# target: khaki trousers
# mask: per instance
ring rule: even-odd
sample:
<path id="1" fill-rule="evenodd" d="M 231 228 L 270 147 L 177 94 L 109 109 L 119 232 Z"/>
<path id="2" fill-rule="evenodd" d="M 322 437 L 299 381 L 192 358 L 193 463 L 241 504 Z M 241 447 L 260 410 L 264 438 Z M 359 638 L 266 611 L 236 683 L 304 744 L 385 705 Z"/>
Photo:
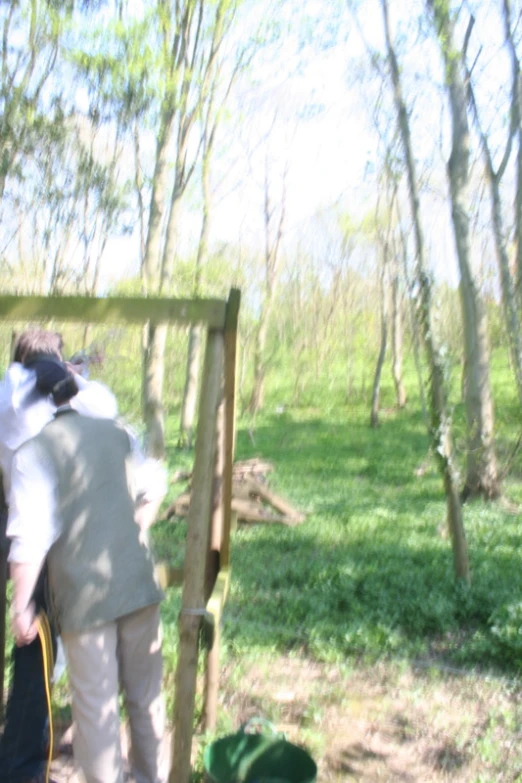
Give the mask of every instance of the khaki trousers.
<path id="1" fill-rule="evenodd" d="M 73 742 L 74 756 L 88 783 L 124 783 L 120 738 L 119 689 L 121 684 L 129 719 L 131 744 L 131 772 L 136 783 L 166 783 L 168 771 L 162 740 L 165 726 L 165 709 L 162 694 L 162 663 L 159 606 L 155 604 L 101 626 L 82 633 L 63 633 L 62 638 L 67 660 L 72 696 L 72 710 L 75 727 Z"/>

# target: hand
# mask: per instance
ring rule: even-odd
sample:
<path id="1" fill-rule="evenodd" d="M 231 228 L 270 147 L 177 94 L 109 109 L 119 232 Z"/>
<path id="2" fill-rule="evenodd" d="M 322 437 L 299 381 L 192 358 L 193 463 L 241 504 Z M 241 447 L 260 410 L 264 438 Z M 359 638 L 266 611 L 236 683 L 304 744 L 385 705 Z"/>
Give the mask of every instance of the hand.
<path id="1" fill-rule="evenodd" d="M 11 622 L 12 624 L 12 630 L 16 645 L 19 647 L 30 644 L 37 637 L 37 627 L 34 604 L 32 601 L 25 609 L 20 612 L 13 614 Z"/>

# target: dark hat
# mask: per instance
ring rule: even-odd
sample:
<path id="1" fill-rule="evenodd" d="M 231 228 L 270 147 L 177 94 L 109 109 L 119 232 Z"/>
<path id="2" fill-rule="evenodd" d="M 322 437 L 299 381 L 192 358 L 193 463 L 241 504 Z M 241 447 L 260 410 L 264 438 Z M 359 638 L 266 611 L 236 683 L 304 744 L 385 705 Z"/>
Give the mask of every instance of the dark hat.
<path id="1" fill-rule="evenodd" d="M 45 355 L 34 355 L 23 364 L 28 368 L 35 370 L 36 374 L 36 387 L 42 395 L 52 395 L 55 405 L 61 405 L 67 402 L 78 393 L 78 388 L 73 373 L 70 372 L 63 362 L 53 356 Z"/>

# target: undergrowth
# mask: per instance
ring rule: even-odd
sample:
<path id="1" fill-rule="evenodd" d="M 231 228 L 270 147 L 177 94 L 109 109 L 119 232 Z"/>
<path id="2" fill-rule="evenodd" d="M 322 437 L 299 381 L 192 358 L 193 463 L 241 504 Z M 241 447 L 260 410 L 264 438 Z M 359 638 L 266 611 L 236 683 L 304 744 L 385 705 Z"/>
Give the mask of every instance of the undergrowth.
<path id="1" fill-rule="evenodd" d="M 471 502 L 463 508 L 472 574 L 471 587 L 455 583 L 442 483 L 430 451 L 426 424 L 415 400 L 402 410 L 394 409 L 391 386 L 383 386 L 380 428 L 369 428 L 368 400 L 361 396 L 344 402 L 338 392 L 318 395 L 317 404 L 288 405 L 283 381 L 272 388 L 265 411 L 254 420 L 245 416 L 238 421 L 236 459 L 260 457 L 274 463 L 269 485 L 306 513 L 306 522 L 296 527 L 268 525 L 240 525 L 232 544 L 233 578 L 224 616 L 223 642 L 226 655 L 234 657 L 278 651 L 300 651 L 320 661 L 375 661 L 384 657 L 412 661 L 427 659 L 465 667 L 492 668 L 516 677 L 522 664 L 522 573 L 519 555 L 522 539 L 518 503 L 522 498 L 521 455 L 513 455 L 518 413 L 509 376 L 501 363 L 495 370 L 495 392 L 502 409 L 497 421 L 497 447 L 501 461 L 510 458 L 510 473 L 504 482 L 505 498 L 497 503 Z M 178 557 L 183 545 L 183 522 L 165 522 L 154 530 L 154 544 L 162 556 Z M 163 607 L 166 618 L 174 617 L 179 605 L 179 593 L 173 590 Z M 454 412 L 456 433 L 463 429 L 464 412 L 457 398 Z M 173 468 L 191 457 L 171 448 L 170 461 Z M 466 449 L 457 437 L 458 460 L 463 463 Z M 166 642 L 175 662 L 175 640 Z M 175 417 L 168 422 L 174 433 Z"/>

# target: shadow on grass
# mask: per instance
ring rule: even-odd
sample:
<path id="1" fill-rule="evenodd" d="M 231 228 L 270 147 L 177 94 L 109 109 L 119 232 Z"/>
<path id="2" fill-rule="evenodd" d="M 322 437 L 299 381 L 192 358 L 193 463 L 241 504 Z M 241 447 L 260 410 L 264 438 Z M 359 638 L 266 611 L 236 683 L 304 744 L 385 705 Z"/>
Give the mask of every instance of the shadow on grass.
<path id="1" fill-rule="evenodd" d="M 323 418 L 305 411 L 264 418 L 254 432 L 238 429 L 237 460 L 256 456 L 273 462 L 274 472 L 267 478 L 271 487 L 307 514 L 306 521 L 300 526 L 241 525 L 232 542 L 232 586 L 224 614 L 224 642 L 237 655 L 257 649 L 303 650 L 320 660 L 344 660 L 351 656 L 374 660 L 384 655 L 409 659 L 437 655 L 465 665 L 497 666 L 513 674 L 522 666 L 522 610 L 521 533 L 517 515 L 503 513 L 499 506 L 474 503 L 464 508 L 473 579 L 471 588 L 455 584 L 450 540 L 445 533 L 445 504 L 441 482 L 428 449 L 428 441 L 422 417 L 402 412 L 383 416 L 380 429 L 371 431 L 365 420 L 338 411 Z M 183 526 L 165 524 L 153 533 L 162 556 L 179 556 Z M 166 601 L 163 614 L 168 624 L 176 622 L 180 591 Z"/>
<path id="2" fill-rule="evenodd" d="M 455 584 L 450 541 L 445 535 L 445 506 L 440 477 L 428 455 L 428 441 L 422 417 L 395 414 L 374 431 L 361 421 L 310 419 L 297 422 L 288 415 L 267 419 L 255 431 L 253 441 L 244 430 L 238 433 L 238 459 L 258 456 L 273 461 L 275 469 L 269 483 L 308 514 L 305 523 L 299 527 L 241 526 L 233 542 L 233 583 L 225 614 L 225 640 L 237 652 L 251 647 L 303 648 L 320 659 L 334 660 L 353 655 L 374 658 L 384 655 L 413 657 L 433 652 L 464 663 L 499 666 L 517 672 L 522 655 L 513 656 L 505 637 L 494 625 L 494 618 L 522 592 L 522 580 L 519 555 L 522 539 L 516 517 L 506 518 L 498 507 L 474 504 L 464 510 L 474 580 L 470 589 Z"/>

